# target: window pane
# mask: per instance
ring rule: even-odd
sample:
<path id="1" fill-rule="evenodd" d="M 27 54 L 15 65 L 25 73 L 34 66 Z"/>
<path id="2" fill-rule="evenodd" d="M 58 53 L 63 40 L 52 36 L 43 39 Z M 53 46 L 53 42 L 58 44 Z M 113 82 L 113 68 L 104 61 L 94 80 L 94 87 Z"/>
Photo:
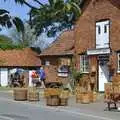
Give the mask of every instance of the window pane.
<path id="1" fill-rule="evenodd" d="M 100 26 L 98 26 L 98 34 L 102 33 L 101 32 Z"/>
<path id="2" fill-rule="evenodd" d="M 84 55 L 81 55 L 80 58 L 80 71 L 83 72 L 89 72 L 89 60 L 88 56 Z"/>
<path id="3" fill-rule="evenodd" d="M 104 28 L 104 33 L 107 33 L 107 25 L 105 25 Z"/>

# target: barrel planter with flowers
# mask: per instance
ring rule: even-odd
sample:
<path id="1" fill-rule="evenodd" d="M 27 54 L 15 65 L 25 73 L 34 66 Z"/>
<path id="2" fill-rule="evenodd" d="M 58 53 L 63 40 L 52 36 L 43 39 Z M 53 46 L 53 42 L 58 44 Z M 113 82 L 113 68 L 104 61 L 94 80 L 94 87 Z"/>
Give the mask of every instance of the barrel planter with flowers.
<path id="1" fill-rule="evenodd" d="M 46 105 L 53 106 L 58 106 L 60 102 L 60 101 L 59 97 L 60 93 L 61 90 L 58 88 L 46 88 L 44 91 L 44 95 L 46 99 Z"/>

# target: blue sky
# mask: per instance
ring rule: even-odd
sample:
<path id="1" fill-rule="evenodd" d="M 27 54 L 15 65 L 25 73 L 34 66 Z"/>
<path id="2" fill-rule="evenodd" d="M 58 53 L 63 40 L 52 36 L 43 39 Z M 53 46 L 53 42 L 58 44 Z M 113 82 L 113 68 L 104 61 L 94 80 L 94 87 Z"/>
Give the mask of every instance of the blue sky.
<path id="1" fill-rule="evenodd" d="M 24 5 L 25 6 L 17 5 L 15 4 L 14 0 L 7 0 L 7 2 L 4 2 L 4 0 L 0 0 L 0 9 L 5 9 L 11 12 L 9 13 L 13 16 L 17 16 L 21 18 L 23 20 L 25 20 L 29 18 L 27 14 L 29 12 L 29 8 L 28 7 Z M 7 31 L 7 29 L 3 29 L 1 33 L 6 34 L 7 34 L 8 29 Z M 43 3 L 47 3 L 48 0 L 39 0 Z M 30 3 L 32 3 L 32 0 L 29 0 Z"/>

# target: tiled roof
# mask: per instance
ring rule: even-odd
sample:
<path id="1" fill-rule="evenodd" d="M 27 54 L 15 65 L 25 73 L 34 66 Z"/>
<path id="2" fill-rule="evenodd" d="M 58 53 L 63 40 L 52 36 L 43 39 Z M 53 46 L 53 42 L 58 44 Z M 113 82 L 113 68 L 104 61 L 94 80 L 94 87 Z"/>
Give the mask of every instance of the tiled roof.
<path id="1" fill-rule="evenodd" d="M 27 48 L 19 50 L 13 49 L 15 50 L 4 50 L 6 51 L 0 50 L 0 64 L 1 68 L 3 66 L 7 66 L 5 67 L 10 66 L 16 66 L 20 67 L 29 66 L 40 66 L 41 62 L 40 64 L 40 60 L 37 56 L 37 53 L 33 51 L 31 50 L 33 49 Z"/>
<path id="2" fill-rule="evenodd" d="M 117 7 L 120 8 L 120 0 L 110 0 L 111 3 Z"/>
<path id="3" fill-rule="evenodd" d="M 51 46 L 44 50 L 40 55 L 41 56 L 46 56 L 61 55 L 72 55 L 74 51 L 74 31 L 72 30 L 70 31 L 66 31 L 60 35 L 60 37 L 51 44 Z"/>

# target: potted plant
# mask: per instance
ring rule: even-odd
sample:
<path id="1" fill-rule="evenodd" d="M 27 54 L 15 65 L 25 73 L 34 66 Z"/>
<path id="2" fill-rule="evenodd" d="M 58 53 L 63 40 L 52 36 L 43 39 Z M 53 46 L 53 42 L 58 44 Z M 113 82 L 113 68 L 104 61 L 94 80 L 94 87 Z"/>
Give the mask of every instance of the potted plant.
<path id="1" fill-rule="evenodd" d="M 80 84 L 80 78 L 82 78 L 82 73 L 81 72 L 76 70 L 77 69 L 73 69 L 72 71 L 72 75 L 74 80 L 75 85 Z"/>

